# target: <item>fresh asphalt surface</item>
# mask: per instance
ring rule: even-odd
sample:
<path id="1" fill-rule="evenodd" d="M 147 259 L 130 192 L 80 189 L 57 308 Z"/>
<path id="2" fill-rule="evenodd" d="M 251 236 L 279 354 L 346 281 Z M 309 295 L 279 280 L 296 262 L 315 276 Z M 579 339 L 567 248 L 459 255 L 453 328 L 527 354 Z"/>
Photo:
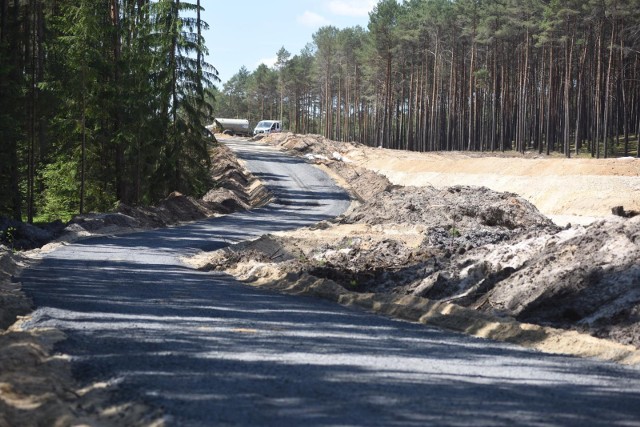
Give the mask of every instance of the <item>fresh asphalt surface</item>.
<path id="1" fill-rule="evenodd" d="M 40 264 L 23 272 L 23 286 L 38 307 L 27 327 L 57 327 L 69 336 L 56 350 L 71 355 L 76 376 L 81 382 L 118 381 L 117 400 L 135 399 L 164 410 L 169 426 L 262 425 L 284 426 L 349 425 L 421 426 L 428 425 L 640 425 L 640 370 L 596 361 L 549 355 L 373 315 L 312 298 L 281 295 L 243 285 L 225 274 L 197 272 L 178 261 L 180 257 L 274 231 L 304 226 L 340 214 L 348 207 L 348 197 L 319 170 L 298 160 L 248 142 L 227 141 L 273 191 L 277 200 L 266 208 L 155 231 L 81 241 L 49 253 Z"/>

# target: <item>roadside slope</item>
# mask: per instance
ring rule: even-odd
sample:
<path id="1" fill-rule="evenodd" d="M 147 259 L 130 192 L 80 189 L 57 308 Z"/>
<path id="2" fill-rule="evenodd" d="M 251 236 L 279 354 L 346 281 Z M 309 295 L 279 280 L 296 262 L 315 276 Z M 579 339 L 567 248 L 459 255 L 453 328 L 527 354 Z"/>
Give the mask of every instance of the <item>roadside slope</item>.
<path id="1" fill-rule="evenodd" d="M 389 150 L 364 149 L 346 153 L 359 165 L 387 176 L 393 184 L 418 186 L 431 185 L 439 188 L 456 185 L 484 186 L 497 191 L 516 193 L 533 204 L 545 215 L 553 217 L 562 223 L 573 221 L 589 221 L 591 217 L 602 217 L 611 215 L 611 207 L 623 206 L 627 209 L 640 211 L 640 159 L 631 158 L 617 159 L 572 159 L 540 157 L 500 157 L 489 154 L 479 157 L 458 153 L 425 153 L 393 152 Z"/>
<path id="2" fill-rule="evenodd" d="M 543 213 L 561 225 L 571 222 L 576 223 L 588 223 L 599 217 L 611 216 L 611 207 L 619 206 L 640 212 L 640 159 L 634 158 L 600 159 L 567 159 L 528 153 L 524 156 L 518 154 L 449 152 L 423 153 L 367 147 L 361 144 L 331 141 L 316 135 L 295 135 L 284 133 L 269 136 L 264 141 L 297 152 L 322 154 L 332 159 L 334 152 L 346 158 L 355 165 L 385 175 L 393 185 L 412 186 L 430 186 L 441 188 L 459 185 L 468 186 L 483 186 L 496 191 L 515 193 L 532 203 Z"/>
<path id="3" fill-rule="evenodd" d="M 37 227 L 16 223 L 12 243 L 17 248 L 27 248 L 42 245 L 57 235 L 57 239 L 41 248 L 24 252 L 0 246 L 0 427 L 24 425 L 74 425 L 79 424 L 109 426 L 155 426 L 163 423 L 161 414 L 140 403 L 137 396 L 128 401 L 113 403 L 111 393 L 116 387 L 114 383 L 99 381 L 88 384 L 77 382 L 72 373 L 72 367 L 68 355 L 54 354 L 54 348 L 67 338 L 61 330 L 51 327 L 22 330 L 19 323 L 11 327 L 17 319 L 28 322 L 28 316 L 34 309 L 32 300 L 22 291 L 20 275 L 23 269 L 37 270 L 39 261 L 53 251 L 65 251 L 64 247 L 73 242 L 91 237 L 119 235 L 152 228 L 164 228 L 176 224 L 264 206 L 271 198 L 264 185 L 241 166 L 231 151 L 222 144 L 210 150 L 215 161 L 211 176 L 217 185 L 200 200 L 175 193 L 154 207 L 133 207 L 120 204 L 116 213 L 95 213 L 79 216 L 66 225 L 58 223 L 59 233 L 45 233 Z M 72 282 L 75 276 L 71 275 L 65 279 Z M 82 241 L 74 245 L 83 247 Z"/>
<path id="4" fill-rule="evenodd" d="M 269 277 L 291 276 L 294 283 L 301 274 L 338 283 L 347 292 L 367 293 L 401 299 L 404 295 L 457 306 L 469 316 L 469 330 L 475 330 L 474 319 L 485 314 L 494 317 L 496 322 L 509 319 L 558 329 L 547 334 L 565 335 L 562 329 L 575 331 L 584 335 L 584 346 L 576 346 L 576 340 L 559 340 L 555 346 L 545 338 L 544 350 L 595 356 L 620 360 L 620 352 L 636 353 L 639 346 L 640 298 L 637 287 L 640 277 L 637 261 L 640 257 L 640 217 L 626 218 L 612 215 L 587 227 L 577 226 L 560 229 L 522 197 L 477 186 L 423 187 L 394 186 L 386 177 L 360 166 L 347 155 L 361 149 L 358 145 L 329 141 L 318 136 L 285 134 L 267 137 L 265 141 L 300 155 L 337 175 L 360 202 L 338 220 L 339 224 L 325 224 L 316 230 L 303 230 L 268 236 L 255 242 L 193 261 L 198 265 L 226 269 L 254 281 Z M 291 254 L 276 261 L 263 258 L 264 251 Z M 494 158 L 475 158 L 479 168 L 490 168 Z M 452 317 L 453 329 L 460 330 L 458 317 Z M 579 173 L 585 166 L 578 163 L 572 173 Z M 524 344 L 542 348 L 530 339 Z M 596 341 L 586 333 L 607 340 Z M 523 173 L 521 165 L 511 172 Z M 637 354 L 626 361 L 637 360 Z"/>

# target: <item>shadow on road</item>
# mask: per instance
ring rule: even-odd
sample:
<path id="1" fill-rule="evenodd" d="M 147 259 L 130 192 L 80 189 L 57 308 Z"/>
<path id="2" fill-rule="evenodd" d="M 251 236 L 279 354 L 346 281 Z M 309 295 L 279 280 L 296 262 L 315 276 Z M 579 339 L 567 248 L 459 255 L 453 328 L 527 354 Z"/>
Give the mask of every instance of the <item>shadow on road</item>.
<path id="1" fill-rule="evenodd" d="M 73 356 L 77 376 L 88 381 L 121 379 L 122 400 L 143 393 L 145 400 L 168 409 L 177 425 L 247 424 L 270 425 L 398 425 L 453 424 L 495 425 L 549 423 L 567 425 L 613 425 L 617 422 L 637 420 L 640 415 L 640 372 L 611 365 L 603 365 L 569 358 L 540 355 L 530 351 L 429 329 L 422 326 L 376 317 L 321 301 L 275 294 L 243 286 L 226 275 L 198 272 L 179 265 L 97 260 L 50 260 L 28 271 L 28 286 L 38 288 L 36 305 L 49 307 L 39 311 L 33 321 L 40 326 L 53 325 L 72 332 L 58 350 Z M 52 262 L 60 275 L 53 283 L 48 272 Z"/>
<path id="2" fill-rule="evenodd" d="M 254 171 L 263 174 L 281 205 L 144 233 L 88 240 L 54 250 L 39 264 L 24 271 L 20 280 L 38 308 L 24 327 L 56 327 L 68 336 L 56 349 L 71 356 L 77 378 L 84 383 L 115 380 L 119 383 L 118 401 L 143 399 L 152 407 L 164 407 L 171 425 L 276 425 L 280 426 L 369 425 L 594 425 L 636 424 L 640 418 L 640 370 L 591 361 L 543 355 L 516 347 L 470 338 L 350 310 L 324 301 L 275 294 L 242 285 L 227 275 L 198 272 L 185 267 L 176 257 L 223 247 L 230 243 L 266 233 L 308 225 L 343 213 L 350 199 L 317 169 L 306 167 L 300 160 L 262 153 L 241 153 Z"/>

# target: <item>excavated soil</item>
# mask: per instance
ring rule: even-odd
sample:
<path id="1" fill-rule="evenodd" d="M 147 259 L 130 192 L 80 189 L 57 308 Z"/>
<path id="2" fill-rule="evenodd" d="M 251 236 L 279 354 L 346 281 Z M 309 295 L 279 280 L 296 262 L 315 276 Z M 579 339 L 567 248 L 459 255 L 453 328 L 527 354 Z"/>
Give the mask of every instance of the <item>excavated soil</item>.
<path id="1" fill-rule="evenodd" d="M 217 186 L 209 191 L 199 200 L 175 191 L 155 206 L 130 206 L 120 203 L 114 213 L 104 213 L 76 216 L 64 230 L 61 240 L 68 241 L 91 235 L 165 227 L 183 222 L 198 220 L 210 217 L 261 206 L 269 202 L 271 196 L 264 186 L 244 169 L 230 150 L 225 145 L 219 145 L 210 151 L 213 160 L 212 177 Z"/>
<path id="2" fill-rule="evenodd" d="M 288 133 L 270 135 L 265 142 L 293 152 L 333 159 L 339 156 L 350 164 L 380 174 L 388 179 L 390 184 L 405 186 L 430 186 L 441 188 L 457 185 L 468 186 L 484 186 L 496 191 L 515 193 L 533 204 L 544 214 L 563 226 L 569 223 L 587 224 L 599 218 L 611 215 L 611 208 L 623 205 L 626 209 L 640 212 L 640 158 L 594 159 L 569 159 L 544 156 L 534 152 L 523 155 L 516 153 L 437 152 L 423 153 L 374 148 L 351 142 L 335 142 L 316 135 L 295 135 Z"/>
<path id="3" fill-rule="evenodd" d="M 338 283 L 346 291 L 364 294 L 417 297 L 450 304 L 501 319 L 506 319 L 584 333 L 638 349 L 640 344 L 640 216 L 634 216 L 640 195 L 640 164 L 637 159 L 579 160 L 540 158 L 536 156 L 504 157 L 454 154 L 427 155 L 372 149 L 353 143 L 339 143 L 311 135 L 301 136 L 284 133 L 265 138 L 264 142 L 304 157 L 329 172 L 352 193 L 355 202 L 351 210 L 335 221 L 321 223 L 313 229 L 271 235 L 192 260 L 197 267 L 237 271 L 256 280 L 266 275 L 298 278 L 305 275 Z M 430 169 L 442 174 L 458 174 L 457 168 L 469 168 L 469 172 L 491 176 L 502 173 L 503 181 L 515 176 L 526 177 L 529 192 L 556 192 L 553 212 L 558 215 L 590 217 L 591 225 L 558 226 L 525 197 L 513 192 L 496 191 L 483 186 L 451 185 L 400 186 L 391 173 L 380 174 L 374 169 L 400 169 L 405 162 L 410 173 Z M 584 177 L 587 186 L 580 191 L 581 205 L 590 207 L 584 210 L 572 205 L 575 195 L 562 192 L 567 180 L 581 181 Z M 611 177 L 622 177 L 629 186 L 617 187 Z M 619 210 L 625 217 L 611 215 L 612 206 L 626 206 Z M 563 177 L 550 185 L 549 176 Z M 600 184 L 589 188 L 594 179 Z"/>

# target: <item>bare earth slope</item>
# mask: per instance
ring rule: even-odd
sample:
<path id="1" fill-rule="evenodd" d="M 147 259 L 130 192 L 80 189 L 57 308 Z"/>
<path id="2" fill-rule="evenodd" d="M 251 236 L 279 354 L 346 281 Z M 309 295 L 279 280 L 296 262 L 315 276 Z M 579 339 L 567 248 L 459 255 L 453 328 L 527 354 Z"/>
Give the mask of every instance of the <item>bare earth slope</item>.
<path id="1" fill-rule="evenodd" d="M 500 157 L 489 155 L 478 157 L 460 153 L 414 153 L 385 150 L 360 149 L 345 154 L 359 165 L 387 176 L 393 184 L 419 186 L 430 185 L 440 188 L 455 185 L 485 186 L 494 190 L 516 193 L 533 204 L 545 215 L 555 217 L 559 222 L 587 220 L 591 217 L 600 217 L 610 215 L 612 206 L 622 205 L 627 209 L 640 210 L 640 159 L 635 158 L 613 159 L 583 159 L 508 157 Z"/>
<path id="2" fill-rule="evenodd" d="M 424 154 L 372 149 L 357 144 L 329 141 L 319 136 L 280 134 L 266 138 L 265 142 L 299 154 L 333 172 L 360 202 L 333 224 L 326 224 L 319 229 L 275 235 L 252 246 L 244 246 L 226 255 L 216 254 L 210 266 L 232 268 L 253 259 L 297 276 L 302 272 L 334 281 L 351 291 L 413 296 L 451 303 L 495 316 L 559 328 L 572 329 L 640 348 L 640 216 L 625 218 L 611 215 L 611 207 L 621 205 L 628 211 L 640 210 L 640 159 L 593 160 L 482 156 L 457 153 Z M 588 218 L 591 225 L 559 228 L 543 213 Z M 261 247 L 267 247 L 266 253 L 274 253 L 279 248 L 290 255 L 279 260 L 265 259 Z M 404 187 L 400 183 L 420 185 Z"/>
<path id="3" fill-rule="evenodd" d="M 315 152 L 333 159 L 333 153 L 338 153 L 355 165 L 384 175 L 392 184 L 406 186 L 432 186 L 439 188 L 459 185 L 483 186 L 496 191 L 514 193 L 534 204 L 540 211 L 563 225 L 567 222 L 579 223 L 590 222 L 596 217 L 610 216 L 612 207 L 622 205 L 626 209 L 640 211 L 640 158 L 599 159 L 576 159 L 552 158 L 531 153 L 524 156 L 496 153 L 474 153 L 454 152 L 420 153 L 396 150 L 371 148 L 360 144 L 332 142 L 318 136 L 309 135 L 293 137 L 287 133 L 269 136 L 267 142 L 304 153 Z"/>

